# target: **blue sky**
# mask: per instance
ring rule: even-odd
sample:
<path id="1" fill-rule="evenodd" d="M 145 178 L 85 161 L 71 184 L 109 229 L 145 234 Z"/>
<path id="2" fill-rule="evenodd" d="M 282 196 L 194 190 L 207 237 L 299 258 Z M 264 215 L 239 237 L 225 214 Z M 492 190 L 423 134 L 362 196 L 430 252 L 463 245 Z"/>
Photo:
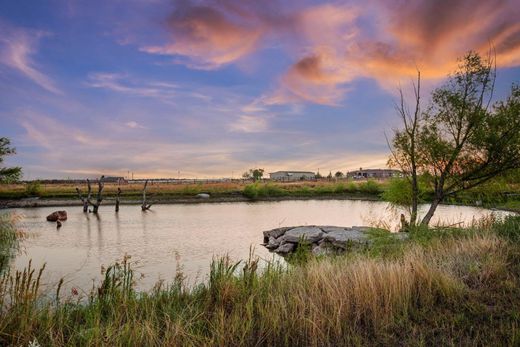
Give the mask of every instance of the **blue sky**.
<path id="1" fill-rule="evenodd" d="M 456 66 L 456 59 L 471 49 L 485 53 L 493 46 L 497 53 L 498 73 L 496 98 L 506 97 L 511 84 L 520 80 L 520 45 L 519 6 L 512 1 L 437 1 L 429 0 L 390 2 L 380 1 L 173 1 L 151 0 L 107 1 L 54 1 L 0 1 L 0 136 L 10 137 L 18 153 L 8 159 L 7 164 L 23 166 L 25 178 L 75 177 L 96 176 L 100 174 L 126 175 L 129 170 L 137 177 L 203 177 L 237 176 L 251 167 L 262 167 L 269 171 L 288 169 L 331 171 L 385 166 L 388 154 L 385 138 L 398 123 L 394 108 L 398 86 L 408 89 L 418 67 L 422 72 L 424 97 Z"/>

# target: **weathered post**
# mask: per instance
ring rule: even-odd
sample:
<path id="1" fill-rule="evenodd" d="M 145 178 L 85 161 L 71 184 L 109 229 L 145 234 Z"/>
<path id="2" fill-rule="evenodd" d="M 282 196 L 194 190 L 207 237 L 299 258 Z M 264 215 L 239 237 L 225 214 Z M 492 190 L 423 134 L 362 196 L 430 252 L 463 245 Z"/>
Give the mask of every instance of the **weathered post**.
<path id="1" fill-rule="evenodd" d="M 143 199 L 141 207 L 143 212 L 144 211 L 149 210 L 152 205 L 151 204 L 147 205 L 146 198 L 146 190 L 148 182 L 148 180 L 146 180 L 144 185 L 143 192 Z"/>
<path id="2" fill-rule="evenodd" d="M 118 187 L 118 191 L 116 196 L 115 211 L 115 212 L 119 212 L 120 198 L 121 193 L 121 189 L 122 188 Z"/>
<path id="3" fill-rule="evenodd" d="M 89 201 L 91 197 L 91 188 L 88 178 L 87 180 L 88 190 L 86 199 L 85 196 L 84 198 L 79 188 L 77 187 L 76 186 L 76 191 L 80 200 L 82 201 L 83 205 L 83 212 L 88 212 L 88 209 Z"/>

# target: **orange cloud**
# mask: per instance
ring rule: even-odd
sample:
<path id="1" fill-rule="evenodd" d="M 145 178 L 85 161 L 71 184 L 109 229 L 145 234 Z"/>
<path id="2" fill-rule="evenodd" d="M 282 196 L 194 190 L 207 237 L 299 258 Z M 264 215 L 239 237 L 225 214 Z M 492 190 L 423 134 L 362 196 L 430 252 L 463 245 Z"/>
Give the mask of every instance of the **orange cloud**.
<path id="1" fill-rule="evenodd" d="M 186 1 L 177 6 L 167 21 L 167 28 L 171 36 L 172 42 L 165 45 L 145 47 L 141 49 L 149 53 L 168 55 L 177 55 L 189 57 L 188 65 L 195 68 L 206 69 L 213 69 L 242 58 L 256 49 L 258 42 L 267 29 L 261 18 L 257 17 L 246 8 L 241 7 L 201 5 L 190 4 Z"/>
<path id="2" fill-rule="evenodd" d="M 204 0 L 200 2 L 184 1 L 177 5 L 166 23 L 172 41 L 164 45 L 145 47 L 144 51 L 181 57 L 186 65 L 197 68 L 214 69 L 237 61 L 259 49 L 270 40 L 294 58 L 294 62 L 280 78 L 278 88 L 263 98 L 266 104 L 305 102 L 334 105 L 340 104 L 352 80 L 362 77 L 376 79 L 384 88 L 395 87 L 400 79 L 414 76 L 418 67 L 425 79 L 442 78 L 456 66 L 456 58 L 471 50 L 487 53 L 492 46 L 496 49 L 498 66 L 503 67 L 520 65 L 520 8 L 516 0 L 459 0 L 449 1 L 427 0 L 405 0 L 397 2 L 372 0 L 359 5 L 339 2 L 317 5 L 276 1 L 255 2 L 232 0 Z"/>
<path id="3" fill-rule="evenodd" d="M 418 67 L 424 79 L 440 79 L 456 67 L 456 59 L 470 50 L 476 50 L 484 54 L 494 47 L 499 68 L 520 65 L 520 6 L 513 1 L 501 0 L 479 1 L 470 0 L 444 1 L 427 0 L 419 1 L 409 1 L 399 2 L 374 1 L 372 7 L 345 8 L 339 5 L 326 5 L 307 9 L 301 16 L 302 33 L 308 43 L 308 53 L 291 66 L 281 80 L 281 87 L 269 98 L 279 103 L 294 102 L 294 98 L 321 104 L 337 104 L 344 96 L 345 88 L 354 78 L 365 77 L 376 79 L 384 88 L 395 88 L 399 79 L 415 76 Z M 373 26 L 370 31 L 364 26 L 355 23 L 355 19 L 370 16 Z"/>

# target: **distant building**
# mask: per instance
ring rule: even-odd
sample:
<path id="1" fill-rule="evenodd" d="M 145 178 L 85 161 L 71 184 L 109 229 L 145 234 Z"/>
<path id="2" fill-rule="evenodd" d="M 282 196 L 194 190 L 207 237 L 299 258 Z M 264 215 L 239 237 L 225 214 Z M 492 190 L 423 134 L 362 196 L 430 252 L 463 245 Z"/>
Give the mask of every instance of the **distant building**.
<path id="1" fill-rule="evenodd" d="M 359 170 L 348 172 L 347 175 L 348 178 L 359 179 L 369 179 L 367 178 L 382 179 L 396 177 L 401 177 L 402 175 L 401 171 L 397 170 L 387 169 L 364 169 L 360 168 Z"/>
<path id="2" fill-rule="evenodd" d="M 269 173 L 270 179 L 274 180 L 285 181 L 293 181 L 304 180 L 315 179 L 315 175 L 316 176 L 314 172 L 298 171 L 276 171 L 278 172 Z"/>

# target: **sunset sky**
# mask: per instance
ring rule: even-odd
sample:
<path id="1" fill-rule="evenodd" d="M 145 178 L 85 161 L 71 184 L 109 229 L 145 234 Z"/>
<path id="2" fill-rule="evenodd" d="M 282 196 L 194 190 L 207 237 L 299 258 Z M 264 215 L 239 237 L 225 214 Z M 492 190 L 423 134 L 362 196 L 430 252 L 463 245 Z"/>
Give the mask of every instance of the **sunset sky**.
<path id="1" fill-rule="evenodd" d="M 18 154 L 8 159 L 7 164 L 23 166 L 25 179 L 95 176 L 99 174 L 126 175 L 129 170 L 137 177 L 237 177 L 251 167 L 263 167 L 267 172 L 278 170 L 344 171 L 360 167 L 385 167 L 388 154 L 385 136 L 399 123 L 394 108 L 398 87 L 409 88 L 418 67 L 423 75 L 424 97 L 456 66 L 456 59 L 471 49 L 486 53 L 492 46 L 496 51 L 498 73 L 496 98 L 504 98 L 513 82 L 520 82 L 520 5 L 518 0 L 398 1 L 373 0 L 357 1 L 250 1 L 246 0 L 194 1 L 131 0 L 77 1 L 16 1 L 2 0 L 0 6 L 0 136 L 9 136 Z"/>

